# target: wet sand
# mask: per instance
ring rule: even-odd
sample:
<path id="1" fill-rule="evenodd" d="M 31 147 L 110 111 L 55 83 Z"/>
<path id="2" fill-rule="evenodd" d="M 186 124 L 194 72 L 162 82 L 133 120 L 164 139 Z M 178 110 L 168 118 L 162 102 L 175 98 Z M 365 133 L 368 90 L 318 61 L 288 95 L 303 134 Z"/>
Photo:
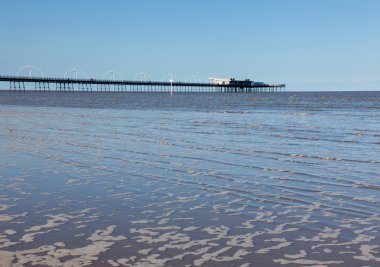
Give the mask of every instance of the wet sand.
<path id="1" fill-rule="evenodd" d="M 160 110 L 130 110 L 16 106 L 0 105 L 0 191 L 0 266 L 291 266 L 380 266 L 380 153 L 378 112 L 356 110 L 288 111 L 258 110 L 251 112 L 220 112 Z"/>

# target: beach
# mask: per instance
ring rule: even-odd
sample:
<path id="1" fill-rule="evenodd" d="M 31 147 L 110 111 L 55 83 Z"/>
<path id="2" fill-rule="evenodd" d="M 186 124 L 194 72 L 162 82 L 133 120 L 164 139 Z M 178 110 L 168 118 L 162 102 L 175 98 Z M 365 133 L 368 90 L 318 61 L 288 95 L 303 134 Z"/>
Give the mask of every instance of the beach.
<path id="1" fill-rule="evenodd" d="M 249 94 L 187 93 L 170 95 L 157 93 L 118 93 L 0 92 L 0 255 L 0 265 L 13 266 L 321 266 L 380 266 L 380 92 L 256 93 Z"/>

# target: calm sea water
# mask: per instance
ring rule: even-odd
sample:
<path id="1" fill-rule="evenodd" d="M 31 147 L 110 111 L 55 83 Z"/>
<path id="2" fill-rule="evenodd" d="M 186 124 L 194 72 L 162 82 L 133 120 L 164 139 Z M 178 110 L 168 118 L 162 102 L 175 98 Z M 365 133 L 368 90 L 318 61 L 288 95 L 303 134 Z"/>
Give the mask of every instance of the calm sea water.
<path id="1" fill-rule="evenodd" d="M 172 95 L 155 93 L 74 93 L 0 92 L 0 266 L 156 266 L 380 266 L 380 92 L 341 92 L 252 94 L 184 93 Z"/>

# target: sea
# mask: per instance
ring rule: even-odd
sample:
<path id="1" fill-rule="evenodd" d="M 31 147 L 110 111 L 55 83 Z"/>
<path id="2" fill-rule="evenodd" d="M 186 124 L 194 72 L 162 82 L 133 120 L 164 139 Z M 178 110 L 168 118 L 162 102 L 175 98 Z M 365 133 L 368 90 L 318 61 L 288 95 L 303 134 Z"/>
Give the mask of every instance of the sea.
<path id="1" fill-rule="evenodd" d="M 380 266 L 380 92 L 290 92 L 268 93 L 184 93 L 52 92 L 20 92 L 0 91 L 0 266 L 221 266 L 340 266 L 349 267 Z"/>

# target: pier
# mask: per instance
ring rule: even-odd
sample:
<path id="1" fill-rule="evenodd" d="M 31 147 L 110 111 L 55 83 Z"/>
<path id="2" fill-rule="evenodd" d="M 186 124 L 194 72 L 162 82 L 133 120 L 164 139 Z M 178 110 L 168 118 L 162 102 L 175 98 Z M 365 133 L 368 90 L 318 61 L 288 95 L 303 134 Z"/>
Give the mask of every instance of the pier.
<path id="1" fill-rule="evenodd" d="M 61 78 L 14 76 L 0 76 L 0 82 L 9 84 L 9 90 L 23 92 L 28 91 L 81 92 L 165 92 L 169 93 L 178 92 L 208 92 L 231 93 L 247 93 L 270 92 L 280 92 L 285 88 L 285 84 L 248 83 L 228 83 L 224 84 L 189 82 L 176 82 L 171 80 L 167 82 L 157 81 L 143 81 L 121 80 L 93 79 Z"/>

